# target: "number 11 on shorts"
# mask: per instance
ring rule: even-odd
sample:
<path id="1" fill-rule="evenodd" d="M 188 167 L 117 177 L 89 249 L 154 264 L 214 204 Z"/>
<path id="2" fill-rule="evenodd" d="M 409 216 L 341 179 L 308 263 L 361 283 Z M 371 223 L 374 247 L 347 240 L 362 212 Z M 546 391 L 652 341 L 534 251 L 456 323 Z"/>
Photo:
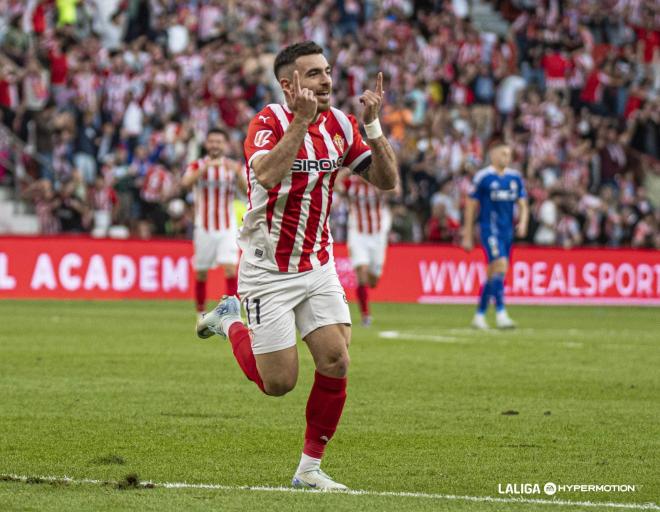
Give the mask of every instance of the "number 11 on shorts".
<path id="1" fill-rule="evenodd" d="M 254 307 L 254 312 L 256 315 L 256 324 L 260 324 L 260 300 L 261 299 L 257 298 L 252 300 Z M 248 320 L 248 324 L 252 323 L 251 317 L 250 306 L 250 301 L 246 297 L 245 302 L 245 306 L 247 314 Z"/>

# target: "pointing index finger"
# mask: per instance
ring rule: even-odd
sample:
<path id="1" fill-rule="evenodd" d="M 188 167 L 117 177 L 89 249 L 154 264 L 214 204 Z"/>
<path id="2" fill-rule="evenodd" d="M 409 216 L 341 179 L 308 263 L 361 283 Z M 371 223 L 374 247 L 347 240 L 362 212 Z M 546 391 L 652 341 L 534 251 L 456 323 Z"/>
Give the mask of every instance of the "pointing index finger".
<path id="1" fill-rule="evenodd" d="M 293 76 L 293 91 L 296 96 L 300 95 L 302 92 L 300 84 L 300 80 L 298 71 L 294 69 Z"/>
<path id="2" fill-rule="evenodd" d="M 380 96 L 384 95 L 383 94 L 383 73 L 379 72 L 377 76 L 376 93 Z"/>

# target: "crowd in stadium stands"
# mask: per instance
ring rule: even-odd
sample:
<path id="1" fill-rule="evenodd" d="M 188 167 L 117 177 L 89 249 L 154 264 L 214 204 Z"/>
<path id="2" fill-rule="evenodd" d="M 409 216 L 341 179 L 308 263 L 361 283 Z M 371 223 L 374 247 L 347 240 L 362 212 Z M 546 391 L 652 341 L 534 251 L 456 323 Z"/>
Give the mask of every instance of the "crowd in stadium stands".
<path id="1" fill-rule="evenodd" d="M 478 31 L 468 16 L 467 0 L 313 0 L 187 0 L 123 0 L 108 17 L 102 11 L 107 2 L 87 0 L 0 0 L 0 102 L 2 122 L 26 142 L 34 157 L 26 159 L 29 180 L 22 184 L 24 197 L 33 200 L 43 233 L 91 232 L 103 237 L 109 229 L 143 237 L 160 235 L 191 236 L 191 204 L 179 184 L 186 163 L 197 157 L 207 129 L 218 125 L 231 133 L 231 153 L 240 159 L 247 123 L 264 104 L 284 101 L 271 70 L 276 52 L 285 44 L 310 38 L 323 46 L 333 67 L 335 104 L 346 111 L 358 113 L 357 94 L 374 86 L 376 72 L 384 71 L 387 105 L 380 117 L 400 158 L 402 193 L 392 200 L 392 242 L 457 242 L 463 205 L 474 171 L 486 164 L 488 142 L 495 136 L 513 144 L 515 165 L 524 173 L 531 205 L 529 243 L 561 246 L 598 245 L 660 248 L 660 4 L 655 0 L 493 0 L 493 6 L 512 23 L 506 37 Z M 334 239 L 343 240 L 347 213 L 344 199 L 335 196 L 333 215 Z M 9 156 L 5 137 L 0 142 L 0 157 Z M 12 179 L 1 164 L 0 180 Z"/>

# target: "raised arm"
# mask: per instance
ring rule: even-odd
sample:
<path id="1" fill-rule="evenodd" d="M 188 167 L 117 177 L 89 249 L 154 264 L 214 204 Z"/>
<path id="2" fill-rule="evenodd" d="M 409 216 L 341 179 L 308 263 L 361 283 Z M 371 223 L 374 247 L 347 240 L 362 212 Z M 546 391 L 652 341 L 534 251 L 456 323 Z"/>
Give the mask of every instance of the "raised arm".
<path id="1" fill-rule="evenodd" d="M 317 108 L 317 100 L 313 92 L 306 88 L 301 88 L 298 71 L 294 71 L 291 89 L 283 89 L 288 102 L 294 114 L 294 118 L 288 126 L 283 136 L 268 153 L 255 158 L 251 165 L 257 180 L 265 189 L 270 190 L 281 182 L 290 170 L 306 135 L 309 124 L 315 119 Z"/>
<path id="2" fill-rule="evenodd" d="M 362 118 L 367 135 L 367 140 L 372 152 L 370 166 L 360 174 L 365 179 L 381 190 L 394 190 L 398 183 L 398 169 L 396 156 L 389 142 L 383 134 L 378 117 L 379 112 L 382 106 L 384 96 L 383 85 L 383 74 L 379 71 L 375 92 L 367 90 L 360 96 L 359 100 L 365 107 L 362 114 Z"/>
<path id="3" fill-rule="evenodd" d="M 202 173 L 202 167 L 195 169 L 191 166 L 189 166 L 181 179 L 180 183 L 182 188 L 186 189 L 190 189 L 198 180 Z M 202 164 L 204 170 L 206 166 L 206 163 Z"/>

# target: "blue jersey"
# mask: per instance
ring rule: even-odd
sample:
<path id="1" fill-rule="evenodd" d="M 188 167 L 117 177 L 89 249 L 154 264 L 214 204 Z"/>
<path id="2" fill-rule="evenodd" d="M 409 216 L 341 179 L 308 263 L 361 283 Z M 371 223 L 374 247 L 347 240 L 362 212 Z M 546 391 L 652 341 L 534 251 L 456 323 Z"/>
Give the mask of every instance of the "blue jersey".
<path id="1" fill-rule="evenodd" d="M 473 186 L 470 197 L 478 201 L 480 206 L 478 219 L 482 241 L 491 236 L 501 240 L 512 240 L 514 229 L 514 206 L 519 199 L 526 197 L 524 183 L 521 174 L 517 170 L 506 168 L 503 174 L 499 174 L 491 165 L 477 172 L 473 179 Z"/>

